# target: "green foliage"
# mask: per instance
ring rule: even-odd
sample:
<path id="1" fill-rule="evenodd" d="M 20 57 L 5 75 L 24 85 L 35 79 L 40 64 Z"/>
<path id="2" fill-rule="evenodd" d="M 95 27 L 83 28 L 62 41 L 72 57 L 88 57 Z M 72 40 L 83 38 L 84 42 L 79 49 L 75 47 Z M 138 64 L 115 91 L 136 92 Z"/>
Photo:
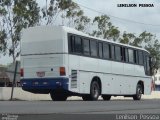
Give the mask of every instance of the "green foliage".
<path id="1" fill-rule="evenodd" d="M 132 42 L 134 42 L 136 38 L 136 36 L 134 34 L 130 33 L 128 33 L 125 31 L 122 36 L 122 37 L 119 38 L 119 42 L 125 44 L 132 44 Z M 135 44 L 135 46 L 136 46 L 136 45 Z"/>
<path id="2" fill-rule="evenodd" d="M 38 6 L 38 5 L 35 0 L 15 0 L 15 4 L 13 8 L 13 12 L 15 16 L 14 18 L 13 16 L 13 22 L 18 25 L 22 26 L 22 28 L 31 27 L 37 25 L 38 22 L 39 24 L 39 20 L 40 16 L 39 14 L 40 8 Z"/>
<path id="3" fill-rule="evenodd" d="M 84 15 L 81 16 L 77 19 L 75 21 L 75 28 L 80 31 L 85 31 L 87 27 L 87 26 L 90 22 L 90 18 L 89 18 L 86 16 L 82 16 Z"/>
<path id="4" fill-rule="evenodd" d="M 39 22 L 39 17 L 40 19 L 39 13 L 40 9 L 38 6 L 38 5 L 35 0 L 2 0 L 0 4 L 1 4 L 0 11 L 0 15 L 1 13 L 0 19 L 2 19 L 2 21 L 0 21 L 1 26 L 2 24 L 3 31 L 1 34 L 3 33 L 4 34 L 0 36 L 4 36 L 6 37 L 1 37 L 1 48 L 0 50 L 4 52 L 4 51 L 8 50 L 9 55 L 12 56 L 13 60 L 13 62 L 15 61 L 16 57 L 18 57 L 20 53 L 19 45 L 21 32 L 23 28 L 25 28 L 37 25 Z"/>
<path id="5" fill-rule="evenodd" d="M 113 26 L 111 22 L 110 23 L 110 18 L 106 15 L 102 15 L 100 16 L 96 16 L 93 21 L 93 23 L 97 25 L 96 30 L 93 30 L 93 33 L 91 35 L 98 37 L 100 37 L 104 39 L 109 39 L 115 41 L 119 38 L 120 34 L 120 32 L 117 27 Z"/>
<path id="6" fill-rule="evenodd" d="M 59 7 L 58 9 L 59 3 L 58 1 L 60 0 L 50 0 L 50 3 L 48 7 L 48 0 L 46 0 L 46 4 L 41 10 L 42 14 L 41 19 L 41 21 L 43 21 L 45 25 L 51 24 L 54 20 L 54 17 L 58 16 L 57 15 L 60 11 Z M 43 24 L 42 22 L 41 24 Z"/>
<path id="7" fill-rule="evenodd" d="M 6 52 L 6 48 L 7 44 L 6 39 L 7 36 L 4 30 L 0 31 L 0 52 L 5 53 Z"/>
<path id="8" fill-rule="evenodd" d="M 53 24 L 55 23 L 58 16 L 60 16 L 62 23 L 62 25 L 69 26 L 69 27 L 73 27 L 78 30 L 83 31 L 87 28 L 87 26 L 90 21 L 90 19 L 86 16 L 84 14 L 83 10 L 81 10 L 79 6 L 77 5 L 79 4 L 77 4 L 71 0 L 50 0 L 49 5 L 48 7 L 48 0 L 46 0 L 46 6 L 41 9 L 42 15 L 42 20 L 40 21 L 45 21 L 45 23 L 43 24 L 48 25 Z"/>

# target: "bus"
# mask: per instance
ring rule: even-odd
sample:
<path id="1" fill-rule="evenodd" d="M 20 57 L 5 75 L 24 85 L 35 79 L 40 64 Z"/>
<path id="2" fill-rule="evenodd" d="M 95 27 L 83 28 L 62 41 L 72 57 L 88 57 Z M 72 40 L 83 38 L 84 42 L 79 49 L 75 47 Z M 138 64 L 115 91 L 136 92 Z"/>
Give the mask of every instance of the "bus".
<path id="1" fill-rule="evenodd" d="M 21 42 L 21 81 L 22 89 L 33 93 L 46 94 L 50 94 L 53 101 L 65 101 L 68 97 L 73 96 L 80 96 L 84 100 L 97 101 L 100 95 L 104 100 L 110 100 L 112 96 L 116 96 L 133 97 L 134 100 L 140 100 L 143 93 L 148 95 L 152 92 L 151 63 L 151 58 L 149 52 L 145 49 L 132 46 L 90 36 L 84 33 L 68 27 L 62 26 L 38 26 L 36 27 L 31 27 L 23 30 Z"/>

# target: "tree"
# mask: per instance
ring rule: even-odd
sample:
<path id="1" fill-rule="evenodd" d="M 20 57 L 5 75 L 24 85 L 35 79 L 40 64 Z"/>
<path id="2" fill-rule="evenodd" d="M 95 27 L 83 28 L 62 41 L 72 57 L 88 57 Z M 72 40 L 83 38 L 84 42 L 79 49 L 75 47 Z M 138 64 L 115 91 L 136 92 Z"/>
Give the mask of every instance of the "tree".
<path id="1" fill-rule="evenodd" d="M 136 37 L 133 33 L 128 33 L 125 31 L 122 36 L 122 37 L 119 38 L 119 42 L 125 44 L 131 44 L 135 41 Z M 135 44 L 134 46 L 136 46 Z"/>
<path id="2" fill-rule="evenodd" d="M 55 24 L 53 23 L 56 22 L 57 17 L 58 19 L 58 20 L 60 19 L 62 22 L 61 24 L 67 26 L 72 27 L 76 29 L 81 31 L 85 31 L 85 28 L 87 28 L 87 24 L 91 21 L 90 20 L 87 16 L 84 16 L 84 14 L 83 10 L 81 10 L 77 3 L 76 3 L 71 0 L 50 0 L 49 5 L 48 4 L 48 0 L 46 0 L 46 6 L 42 8 L 42 20 L 40 21 L 46 21 L 43 23 L 47 25 L 51 24 Z M 59 15 L 60 17 L 61 18 L 58 18 Z"/>
<path id="3" fill-rule="evenodd" d="M 0 15 L 1 13 L 0 19 L 3 21 L 0 21 L 1 26 L 2 25 L 1 36 L 0 38 L 1 42 L 1 47 L 3 51 L 7 50 L 9 55 L 12 56 L 13 62 L 15 62 L 16 58 L 19 56 L 20 52 L 20 50 L 19 45 L 21 32 L 23 28 L 31 27 L 37 25 L 39 22 L 39 17 L 40 19 L 39 13 L 39 9 L 38 5 L 35 0 L 1 0 L 0 3 L 1 4 L 0 9 Z"/>
<path id="4" fill-rule="evenodd" d="M 46 0 L 46 4 L 45 5 L 41 10 L 42 14 L 41 19 L 41 24 L 43 24 L 48 25 L 53 23 L 53 21 L 54 23 L 60 11 L 59 6 L 59 2 L 58 1 L 60 0 L 50 0 L 49 5 L 48 4 L 48 0 Z"/>
<path id="5" fill-rule="evenodd" d="M 120 32 L 117 27 L 113 26 L 111 22 L 110 23 L 110 18 L 106 15 L 102 15 L 100 16 L 96 16 L 93 21 L 93 24 L 96 24 L 97 28 L 96 26 L 96 30 L 93 30 L 93 33 L 91 35 L 98 37 L 100 37 L 104 39 L 107 39 L 115 41 L 119 38 Z"/>
<path id="6" fill-rule="evenodd" d="M 1 30 L 0 33 L 0 52 L 4 53 L 5 55 L 6 49 L 7 44 L 6 39 L 7 36 L 4 30 Z"/>

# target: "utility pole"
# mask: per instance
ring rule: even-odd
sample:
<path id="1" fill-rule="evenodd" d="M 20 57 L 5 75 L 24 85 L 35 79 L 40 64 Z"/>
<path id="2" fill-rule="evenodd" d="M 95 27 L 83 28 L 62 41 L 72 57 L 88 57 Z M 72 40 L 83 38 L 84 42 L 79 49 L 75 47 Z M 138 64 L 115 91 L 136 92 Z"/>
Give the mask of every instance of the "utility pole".
<path id="1" fill-rule="evenodd" d="M 17 62 L 16 60 L 15 65 L 14 78 L 13 77 L 12 88 L 10 101 L 11 99 L 12 101 L 14 88 L 15 87 L 16 77 L 18 64 L 18 60 Z"/>

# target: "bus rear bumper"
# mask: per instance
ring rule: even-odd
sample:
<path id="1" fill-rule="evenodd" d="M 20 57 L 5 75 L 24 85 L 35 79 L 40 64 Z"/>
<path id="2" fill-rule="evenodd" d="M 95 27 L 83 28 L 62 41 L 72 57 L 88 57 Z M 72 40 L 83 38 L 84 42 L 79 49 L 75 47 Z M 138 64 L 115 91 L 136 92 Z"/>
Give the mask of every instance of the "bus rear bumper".
<path id="1" fill-rule="evenodd" d="M 40 78 L 32 79 L 34 78 L 30 78 L 26 79 L 21 79 L 21 85 L 23 90 L 28 91 L 34 93 L 38 93 L 42 94 L 49 93 L 54 90 L 61 90 L 68 91 L 68 82 L 69 82 L 68 78 Z"/>

